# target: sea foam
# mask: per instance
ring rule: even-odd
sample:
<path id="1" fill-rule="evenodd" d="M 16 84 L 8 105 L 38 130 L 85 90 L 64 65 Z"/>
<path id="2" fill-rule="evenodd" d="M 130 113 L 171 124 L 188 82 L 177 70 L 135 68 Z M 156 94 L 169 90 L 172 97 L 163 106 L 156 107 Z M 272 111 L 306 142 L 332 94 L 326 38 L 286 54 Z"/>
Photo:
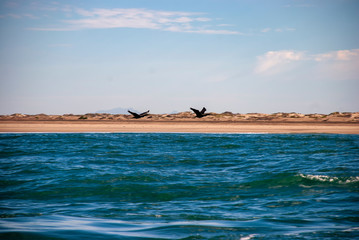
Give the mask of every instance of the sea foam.
<path id="1" fill-rule="evenodd" d="M 323 182 L 330 182 L 342 184 L 352 183 L 359 182 L 359 176 L 345 177 L 340 177 L 324 175 L 317 175 L 303 174 L 299 174 L 300 177 L 311 180 L 315 180 Z"/>

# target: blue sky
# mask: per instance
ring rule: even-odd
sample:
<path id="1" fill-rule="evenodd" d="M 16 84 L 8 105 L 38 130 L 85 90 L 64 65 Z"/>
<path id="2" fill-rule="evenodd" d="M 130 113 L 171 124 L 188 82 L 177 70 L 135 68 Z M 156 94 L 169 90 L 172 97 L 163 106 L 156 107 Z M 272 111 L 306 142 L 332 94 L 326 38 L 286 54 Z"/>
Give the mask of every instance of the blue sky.
<path id="1" fill-rule="evenodd" d="M 0 2 L 0 114 L 24 113 L 31 114 L 43 113 L 50 114 L 74 113 L 79 114 L 120 107 L 144 111 L 149 109 L 153 113 L 170 113 L 174 111 L 188 111 L 190 107 L 200 108 L 204 106 L 211 112 L 231 111 L 237 113 L 259 112 L 266 113 L 282 112 L 327 113 L 338 111 L 359 111 L 359 2 L 354 0 L 295 0 L 291 1 L 243 0 L 77 0 L 70 1 L 26 0 L 5 0 Z"/>

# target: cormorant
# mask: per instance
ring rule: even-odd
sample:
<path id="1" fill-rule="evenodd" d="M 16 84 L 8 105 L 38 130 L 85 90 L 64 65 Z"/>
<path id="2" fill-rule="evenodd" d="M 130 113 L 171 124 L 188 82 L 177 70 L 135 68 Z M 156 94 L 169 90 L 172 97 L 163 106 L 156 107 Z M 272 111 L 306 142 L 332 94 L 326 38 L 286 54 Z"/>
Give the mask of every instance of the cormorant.
<path id="1" fill-rule="evenodd" d="M 189 108 L 196 114 L 196 117 L 201 118 L 205 116 L 210 115 L 209 113 L 207 114 L 205 114 L 206 109 L 204 106 L 201 111 L 198 110 L 193 108 Z"/>
<path id="2" fill-rule="evenodd" d="M 149 110 L 140 114 L 135 113 L 128 110 L 129 113 L 133 115 L 133 118 L 137 118 L 135 119 L 141 118 L 147 115 L 148 115 L 149 111 Z"/>

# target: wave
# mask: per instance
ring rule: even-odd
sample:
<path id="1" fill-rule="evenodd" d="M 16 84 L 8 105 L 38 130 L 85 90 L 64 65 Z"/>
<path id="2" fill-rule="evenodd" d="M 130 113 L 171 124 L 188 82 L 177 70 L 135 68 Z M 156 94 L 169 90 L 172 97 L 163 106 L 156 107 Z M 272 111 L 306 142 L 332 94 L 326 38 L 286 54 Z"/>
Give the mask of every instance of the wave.
<path id="1" fill-rule="evenodd" d="M 318 226 L 312 226 L 310 222 L 301 226 L 299 230 L 297 226 L 295 231 L 285 222 L 276 221 L 274 226 L 272 218 L 260 219 L 244 219 L 233 221 L 213 220 L 215 221 L 164 221 L 160 220 L 156 221 L 129 221 L 116 219 L 94 218 L 57 215 L 50 216 L 25 217 L 13 219 L 4 219 L 0 220 L 1 227 L 0 234 L 0 239 L 130 239 L 224 239 L 238 239 L 242 240 L 259 239 L 337 239 L 332 237 L 337 237 L 341 239 L 351 239 L 356 236 L 359 232 L 357 227 L 349 227 L 345 226 L 338 228 L 337 223 L 323 223 Z"/>
<path id="2" fill-rule="evenodd" d="M 91 218 L 56 215 L 52 216 L 28 217 L 13 219 L 6 219 L 0 220 L 2 227 L 0 230 L 0 238 L 11 239 L 30 239 L 31 237 L 39 239 L 109 239 L 116 239 L 120 238 L 131 239 L 210 239 L 226 239 L 231 238 L 248 240 L 257 235 L 252 233 L 254 227 L 252 227 L 253 221 L 245 221 L 241 222 L 233 221 L 143 221 L 126 221 L 114 219 Z M 268 225 L 264 222 L 260 221 L 258 227 Z"/>
<path id="3" fill-rule="evenodd" d="M 340 239 L 359 236 L 357 211 L 352 210 L 358 200 L 359 178 L 359 167 L 357 162 L 359 151 L 359 137 L 342 135 L 249 135 L 159 134 L 34 134 L 0 135 L 0 239 L 141 239 L 149 238 L 164 239 L 294 239 Z"/>
<path id="4" fill-rule="evenodd" d="M 297 175 L 301 177 L 301 178 L 310 180 L 322 182 L 326 183 L 330 183 L 345 184 L 355 183 L 359 182 L 359 176 L 344 177 L 340 177 L 324 175 L 319 175 L 303 174 L 301 173 Z"/>
<path id="5" fill-rule="evenodd" d="M 276 191 L 281 191 L 281 189 L 285 188 L 289 189 L 299 187 L 310 187 L 319 186 L 323 187 L 328 186 L 345 186 L 350 188 L 355 187 L 359 182 L 359 176 L 334 176 L 315 174 L 291 173 L 279 173 L 275 174 L 266 174 L 266 176 L 258 177 L 246 180 L 247 181 L 237 184 L 238 188 L 252 190 L 257 189 L 257 190 L 269 188 L 273 191 L 278 190 Z"/>

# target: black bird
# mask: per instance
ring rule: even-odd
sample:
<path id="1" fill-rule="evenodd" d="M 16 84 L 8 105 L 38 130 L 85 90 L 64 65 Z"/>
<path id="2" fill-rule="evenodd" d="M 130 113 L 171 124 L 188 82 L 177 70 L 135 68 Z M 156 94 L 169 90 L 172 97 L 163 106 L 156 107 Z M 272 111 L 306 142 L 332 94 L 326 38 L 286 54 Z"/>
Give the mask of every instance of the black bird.
<path id="1" fill-rule="evenodd" d="M 149 111 L 149 110 L 140 114 L 135 113 L 128 110 L 129 113 L 133 115 L 133 118 L 137 118 L 135 119 L 141 118 L 148 115 Z"/>
<path id="2" fill-rule="evenodd" d="M 206 109 L 204 106 L 201 111 L 198 110 L 193 108 L 189 108 L 196 114 L 196 117 L 201 118 L 205 116 L 210 115 L 209 113 L 207 114 L 205 114 Z"/>

